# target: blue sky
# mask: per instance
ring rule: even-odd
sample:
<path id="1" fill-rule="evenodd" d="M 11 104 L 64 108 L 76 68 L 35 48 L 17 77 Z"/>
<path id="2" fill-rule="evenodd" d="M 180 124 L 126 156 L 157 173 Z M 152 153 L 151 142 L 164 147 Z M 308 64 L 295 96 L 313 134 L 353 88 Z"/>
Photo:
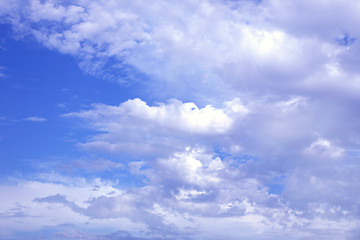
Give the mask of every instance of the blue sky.
<path id="1" fill-rule="evenodd" d="M 115 1 L 0 0 L 0 192 L 0 240 L 34 239 L 150 240 L 286 239 L 294 240 L 317 239 L 351 240 L 360 238 L 359 119 L 360 81 L 358 32 L 360 4 L 353 1 L 281 1 L 277 0 L 249 1 L 188 0 L 182 1 Z"/>

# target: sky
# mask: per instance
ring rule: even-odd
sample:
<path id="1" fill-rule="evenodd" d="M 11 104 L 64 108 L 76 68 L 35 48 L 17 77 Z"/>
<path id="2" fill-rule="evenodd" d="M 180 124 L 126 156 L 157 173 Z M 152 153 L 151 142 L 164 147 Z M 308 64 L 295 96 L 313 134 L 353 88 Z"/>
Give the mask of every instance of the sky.
<path id="1" fill-rule="evenodd" d="M 87 239 L 92 240 L 310 240 L 315 239 L 338 240 L 360 239 L 360 77 L 359 56 L 360 2 L 347 0 L 312 1 L 308 0 L 148 0 L 106 0 L 0 0 L 0 240 L 38 239 L 69 240 Z"/>

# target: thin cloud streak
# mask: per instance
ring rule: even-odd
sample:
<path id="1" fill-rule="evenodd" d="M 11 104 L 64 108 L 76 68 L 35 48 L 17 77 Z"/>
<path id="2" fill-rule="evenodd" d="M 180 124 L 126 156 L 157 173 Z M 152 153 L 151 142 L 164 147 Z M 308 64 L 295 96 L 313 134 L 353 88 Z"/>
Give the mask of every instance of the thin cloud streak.
<path id="1" fill-rule="evenodd" d="M 33 117 L 29 117 L 22 119 L 26 121 L 37 122 L 44 122 L 48 120 L 45 118 L 40 117 L 36 116 L 31 116 Z"/>

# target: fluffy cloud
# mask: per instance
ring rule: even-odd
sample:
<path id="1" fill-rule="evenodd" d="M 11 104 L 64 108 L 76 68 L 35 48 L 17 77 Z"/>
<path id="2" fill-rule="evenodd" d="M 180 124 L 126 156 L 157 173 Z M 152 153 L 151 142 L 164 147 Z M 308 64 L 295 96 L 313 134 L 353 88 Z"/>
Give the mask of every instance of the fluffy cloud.
<path id="1" fill-rule="evenodd" d="M 253 206 L 257 206 L 256 213 L 261 220 L 265 215 L 267 220 L 279 213 L 279 226 L 283 226 L 290 218 L 294 218 L 292 224 L 304 227 L 311 223 L 311 217 L 319 217 L 318 221 L 333 221 L 334 216 L 345 220 L 352 216 L 357 216 L 358 209 L 355 198 L 346 199 L 348 192 L 358 195 L 357 173 L 359 167 L 355 159 L 348 156 L 349 149 L 356 143 L 345 138 L 355 127 L 356 123 L 348 122 L 348 129 L 334 133 L 334 126 L 341 128 L 341 122 L 334 115 L 341 116 L 349 114 L 352 108 L 339 108 L 331 102 L 325 104 L 321 101 L 302 97 L 292 97 L 285 100 L 267 97 L 242 105 L 238 99 L 225 103 L 222 109 L 205 107 L 192 109 L 196 114 L 184 110 L 186 105 L 177 101 L 150 107 L 140 100 L 130 100 L 117 106 L 95 105 L 93 109 L 65 115 L 84 119 L 90 127 L 101 132 L 81 145 L 88 149 L 97 146 L 99 150 L 107 150 L 116 154 L 129 153 L 136 156 L 142 151 L 144 161 L 128 163 L 132 174 L 146 177 L 150 182 L 150 192 L 154 191 L 161 201 L 170 197 L 179 202 L 171 207 L 186 212 L 191 211 L 209 217 L 228 216 L 233 210 L 236 214 L 251 213 Z M 192 130 L 186 121 L 175 124 L 166 122 L 168 114 L 179 120 L 186 114 L 195 118 L 207 108 L 212 109 L 214 113 L 220 112 L 231 119 L 231 127 L 226 131 L 217 132 L 215 128 L 208 127 L 207 132 Z M 198 148 L 191 148 L 200 144 L 207 149 L 214 149 L 217 153 L 209 154 Z M 214 115 L 205 113 L 204 130 Z M 134 141 L 132 150 L 127 145 L 130 141 Z M 191 146 L 187 151 L 181 152 L 186 146 Z M 320 205 L 324 211 L 320 214 L 318 209 Z M 293 213 L 289 215 L 285 211 L 291 211 L 285 207 L 290 208 Z M 101 140 L 102 145 L 98 145 L 97 140 Z M 328 138 L 319 138 L 320 134 Z M 283 190 L 272 190 L 278 187 Z M 272 191 L 278 192 L 272 195 Z M 159 156 L 163 158 L 154 159 Z"/>
<path id="2" fill-rule="evenodd" d="M 307 80 L 315 78 L 323 85 L 332 84 L 331 78 L 332 74 L 328 66 L 336 66 L 340 71 L 350 65 L 355 55 L 349 49 L 357 50 L 356 33 L 353 27 L 346 31 L 339 26 L 353 26 L 357 19 L 356 9 L 349 4 L 341 4 L 337 2 L 316 4 L 310 2 L 279 4 L 276 0 L 257 3 L 249 1 L 187 1 L 179 3 L 171 3 L 164 1 L 152 1 L 151 7 L 137 1 L 109 1 L 102 3 L 95 1 L 82 1 L 78 3 L 61 3 L 54 1 L 37 1 L 21 3 L 21 11 L 14 6 L 7 14 L 14 24 L 14 29 L 21 33 L 30 34 L 47 46 L 79 57 L 81 67 L 86 71 L 102 77 L 122 82 L 140 81 L 142 74 L 153 80 L 149 84 L 154 92 L 161 95 L 180 98 L 185 92 L 189 96 L 203 101 L 212 95 L 231 94 L 234 98 L 239 92 L 256 92 L 261 94 L 265 92 L 310 94 L 313 87 Z M 330 29 L 322 27 L 332 19 L 333 12 L 341 19 L 355 18 L 351 21 L 345 20 L 333 25 Z M 347 86 L 358 85 L 355 80 L 341 84 Z M 327 9 L 328 14 L 320 14 L 321 20 L 316 12 Z M 313 26 L 305 29 L 300 26 Z M 312 17 L 303 18 L 301 14 Z M 300 13 L 295 9 L 304 9 Z M 338 44 L 342 41 L 350 44 Z"/>
<path id="3" fill-rule="evenodd" d="M 236 165 L 233 158 L 221 159 L 208 152 L 205 148 L 189 148 L 166 158 L 159 158 L 152 162 L 129 162 L 129 170 L 135 175 L 144 175 L 146 179 L 143 186 L 126 189 L 118 189 L 115 183 L 95 179 L 90 181 L 80 178 L 76 179 L 52 174 L 50 175 L 38 176 L 36 180 L 13 180 L 13 185 L 2 185 L 1 189 L 10 193 L 4 198 L 0 224 L 5 225 L 10 233 L 14 230 L 28 232 L 45 228 L 54 235 L 73 237 L 83 235 L 90 239 L 116 239 L 117 232 L 132 239 L 150 239 L 158 237 L 169 239 L 198 239 L 221 238 L 225 233 L 231 240 L 241 236 L 245 238 L 260 234 L 263 239 L 271 239 L 275 236 L 279 239 L 298 239 L 323 235 L 331 239 L 341 238 L 344 231 L 355 230 L 359 223 L 348 208 L 350 204 L 333 203 L 325 198 L 319 198 L 326 191 L 312 192 L 315 196 L 303 195 L 302 200 L 307 197 L 306 206 L 300 208 L 291 202 L 291 196 L 270 194 L 264 182 L 245 173 L 252 168 L 247 164 Z M 318 190 L 329 185 L 323 183 L 319 176 L 310 178 L 312 186 Z M 18 196 L 18 201 L 14 203 L 14 195 Z M 70 218 L 73 225 L 66 226 Z M 288 190 L 299 189 L 295 187 Z M 112 230 L 115 234 L 109 234 Z"/>
<path id="4" fill-rule="evenodd" d="M 165 104 L 160 104 L 157 106 L 149 106 L 143 101 L 139 99 L 134 99 L 123 103 L 118 106 L 111 106 L 99 104 L 93 105 L 93 109 L 84 111 L 65 114 L 66 117 L 77 117 L 82 119 L 90 125 L 94 129 L 105 133 L 96 135 L 90 141 L 80 144 L 82 147 L 89 148 L 101 149 L 112 152 L 119 152 L 126 151 L 136 153 L 145 153 L 162 151 L 178 149 L 182 149 L 187 145 L 192 143 L 185 141 L 193 138 L 192 142 L 205 137 L 214 138 L 225 134 L 232 129 L 234 122 L 246 115 L 249 112 L 239 99 L 224 102 L 224 108 L 219 109 L 209 105 L 199 109 L 194 103 L 183 103 L 177 100 L 172 100 Z"/>

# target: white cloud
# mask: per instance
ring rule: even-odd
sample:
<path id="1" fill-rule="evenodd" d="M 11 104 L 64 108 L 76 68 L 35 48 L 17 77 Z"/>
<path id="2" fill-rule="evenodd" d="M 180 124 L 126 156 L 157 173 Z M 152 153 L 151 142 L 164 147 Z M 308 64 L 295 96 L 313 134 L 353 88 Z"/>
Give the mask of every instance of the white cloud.
<path id="1" fill-rule="evenodd" d="M 86 228 L 85 222 L 89 219 L 80 215 L 65 207 L 60 204 L 55 204 L 55 206 L 48 206 L 32 200 L 38 198 L 42 198 L 51 195 L 64 195 L 72 202 L 81 206 L 87 206 L 86 201 L 93 197 L 102 196 L 111 196 L 115 193 L 118 194 L 122 192 L 107 183 L 97 179 L 91 182 L 87 182 L 83 179 L 66 178 L 70 182 L 63 182 L 64 177 L 48 174 L 46 180 L 26 180 L 12 179 L 8 185 L 4 184 L 0 186 L 2 192 L 7 193 L 2 200 L 1 208 L 0 229 L 7 229 L 12 232 L 25 231 L 35 231 L 47 226 L 57 226 L 57 225 L 71 222 Z M 101 225 L 115 226 L 117 224 L 109 220 L 107 223 L 100 221 L 97 222 Z M 96 191 L 93 189 L 97 186 Z"/>
<path id="2" fill-rule="evenodd" d="M 220 236 L 224 231 L 211 231 L 205 223 L 212 225 L 218 217 L 231 225 L 237 223 L 249 230 L 244 233 L 244 237 L 253 236 L 258 228 L 252 227 L 261 225 L 262 236 L 273 236 L 277 234 L 285 239 L 314 236 L 331 230 L 335 239 L 344 236 L 344 231 L 349 232 L 358 224 L 357 210 L 358 164 L 347 156 L 346 151 L 354 142 L 346 140 L 356 127 L 356 123 L 349 120 L 345 129 L 342 125 L 343 116 L 351 116 L 352 108 L 333 101 L 301 96 L 282 97 L 269 95 L 243 103 L 238 99 L 223 102 L 223 108 L 188 108 L 187 104 L 176 101 L 150 106 L 140 100 L 130 100 L 117 106 L 95 105 L 89 110 L 65 115 L 81 118 L 100 133 L 83 143 L 83 147 L 92 148 L 97 145 L 102 150 L 107 149 L 114 153 L 143 153 L 141 162 L 132 162 L 128 165 L 133 176 L 145 176 L 147 186 L 134 194 L 137 196 L 158 197 L 156 202 L 142 204 L 148 206 L 159 206 L 150 211 L 163 217 L 163 221 L 178 227 L 183 234 L 192 223 L 187 217 L 195 218 L 202 233 L 190 235 L 206 238 L 210 235 Z M 183 115 L 198 118 L 198 114 L 206 116 L 204 123 L 208 130 L 196 131 L 189 122 L 169 123 L 163 119 L 181 119 Z M 227 131 L 218 132 L 210 127 L 211 117 L 219 114 L 231 120 L 231 124 Z M 228 227 L 229 238 L 239 235 L 238 229 Z M 282 190 L 275 194 L 269 193 L 276 183 Z M 327 161 L 324 167 L 324 159 L 342 159 L 342 161 Z M 336 226 L 337 222 L 343 224 L 347 222 L 350 227 Z M 345 197 L 349 192 L 353 192 L 353 198 L 349 199 Z M 219 151 L 218 155 L 210 152 L 212 148 Z M 313 206 L 326 206 L 325 211 Z M 347 221 L 349 216 L 354 216 L 354 221 Z M 321 222 L 327 222 L 330 227 L 326 228 Z M 319 135 L 323 138 L 314 141 Z"/>
<path id="3" fill-rule="evenodd" d="M 287 30 L 297 35 L 314 35 L 321 38 L 326 41 L 332 41 L 335 36 L 345 33 L 354 34 L 357 38 L 358 34 L 356 32 L 357 24 L 359 20 L 359 4 L 351 1 L 342 1 L 338 0 L 328 1 L 318 1 L 316 2 L 307 0 L 299 2 L 297 1 L 289 1 L 285 3 L 278 0 L 272 0 L 270 1 L 266 1 L 265 6 L 266 14 L 274 23 L 283 27 Z M 302 17 L 306 14 L 306 18 Z"/>
<path id="4" fill-rule="evenodd" d="M 147 121 L 156 122 L 160 125 L 195 133 L 223 133 L 230 129 L 233 122 L 231 118 L 225 113 L 223 109 L 217 109 L 210 105 L 208 105 L 200 109 L 193 103 L 183 103 L 177 100 L 170 101 L 169 104 L 161 104 L 160 106 L 150 107 L 144 102 L 139 99 L 134 99 L 126 102 L 121 105 L 119 112 L 133 117 L 143 119 Z M 246 108 L 239 103 L 235 103 L 229 102 L 228 104 L 232 111 L 237 112 L 246 112 Z"/>
<path id="5" fill-rule="evenodd" d="M 213 204 L 214 199 L 224 198 L 221 204 L 232 206 L 227 214 L 244 211 L 236 207 L 236 197 L 227 196 L 230 190 L 219 191 L 220 188 L 232 189 L 234 195 L 246 196 L 249 201 L 256 201 L 258 206 L 276 203 L 268 199 L 267 192 L 273 183 L 272 179 L 285 176 L 278 184 L 283 186 L 284 192 L 279 194 L 288 206 L 303 212 L 304 218 L 315 213 L 305 204 L 320 201 L 329 205 L 340 206 L 345 211 L 355 213 L 355 202 L 345 202 L 346 192 L 356 188 L 358 164 L 346 156 L 346 148 L 354 143 L 345 141 L 344 136 L 352 133 L 356 123 L 348 122 L 349 128 L 334 132 L 334 126 L 342 126 L 336 118 L 330 118 L 326 116 L 347 116 L 351 110 L 337 105 L 303 97 L 296 96 L 288 98 L 267 97 L 246 103 L 246 108 L 237 100 L 224 103 L 224 108 L 216 108 L 232 120 L 232 127 L 224 133 L 188 131 L 187 126 L 169 125 L 161 119 L 166 119 L 168 111 L 178 116 L 185 114 L 180 107 L 186 104 L 173 105 L 173 102 L 150 107 L 140 100 L 126 102 L 118 106 L 96 105 L 90 110 L 67 114 L 81 118 L 100 133 L 81 145 L 89 150 L 105 150 L 115 153 L 129 153 L 133 155 L 143 153 L 144 161 L 130 164 L 133 174 L 145 175 L 157 186 L 163 186 L 167 193 L 184 202 L 178 205 L 176 209 L 190 209 L 186 201 L 199 202 L 197 211 L 211 215 L 219 212 Z M 192 147 L 200 144 L 211 150 L 217 144 L 217 151 L 226 156 L 226 165 L 221 159 L 205 153 L 200 149 Z M 345 161 L 328 161 L 328 168 L 323 167 L 324 161 L 317 161 L 328 158 L 342 159 Z M 322 140 L 313 142 L 318 135 L 328 136 Z M 299 193 L 294 192 L 302 185 L 307 186 Z M 340 192 L 337 196 L 330 194 L 334 191 Z M 257 192 L 257 188 L 262 188 L 265 192 Z M 260 213 L 267 216 L 267 209 Z M 187 146 L 191 146 L 187 151 L 182 152 Z M 146 169 L 152 166 L 156 171 Z M 335 141 L 339 142 L 340 147 L 334 144 Z M 348 164 L 353 166 L 348 170 Z M 334 216 L 330 214 L 323 218 Z M 155 114 L 161 114 L 161 118 Z M 236 166 L 233 170 L 230 166 Z M 239 182 L 239 186 L 234 182 Z"/>
<path id="6" fill-rule="evenodd" d="M 302 194 L 301 200 L 309 196 L 313 201 L 306 201 L 307 205 L 300 209 L 287 200 L 291 200 L 287 195 L 279 196 L 268 193 L 264 183 L 245 173 L 252 167 L 246 164 L 239 168 L 234 166 L 231 159 L 221 159 L 209 153 L 203 148 L 190 148 L 166 158 L 160 158 L 147 163 L 147 167 L 138 169 L 134 174 L 146 176 L 145 185 L 126 189 L 117 189 L 116 183 L 99 179 L 87 180 L 80 178 L 71 178 L 54 174 L 47 174 L 32 180 L 22 180 L 12 179 L 12 184 L 1 184 L 1 190 L 9 193 L 2 199 L 0 225 L 11 233 L 18 230 L 34 233 L 42 228 L 54 234 L 71 219 L 72 224 L 62 231 L 68 233 L 78 231 L 89 237 L 104 239 L 109 232 L 124 231 L 142 239 L 155 238 L 160 235 L 170 239 L 177 239 L 185 237 L 192 239 L 208 239 L 212 237 L 216 239 L 226 236 L 230 239 L 236 239 L 240 236 L 248 238 L 260 234 L 263 239 L 298 239 L 302 237 L 316 237 L 320 234 L 330 239 L 342 238 L 344 231 L 356 230 L 360 221 L 348 217 L 350 213 L 348 206 L 325 200 L 330 195 L 324 191 L 329 184 L 318 184 L 326 179 L 313 177 L 309 179 L 312 185 L 313 191 L 307 195 Z M 294 195 L 295 200 L 300 195 Z"/>
<path id="7" fill-rule="evenodd" d="M 333 158 L 336 158 L 343 157 L 345 153 L 345 151 L 343 148 L 336 146 L 329 141 L 325 139 L 320 139 L 312 143 L 311 144 L 311 145 L 304 150 L 305 155 L 306 154 L 317 155 Z"/>
<path id="8" fill-rule="evenodd" d="M 164 152 L 182 149 L 187 145 L 206 135 L 211 139 L 226 134 L 232 127 L 235 121 L 237 121 L 248 114 L 246 107 L 241 103 L 239 99 L 235 99 L 224 103 L 224 108 L 218 108 L 208 105 L 202 108 L 198 108 L 194 103 L 183 103 L 177 100 L 172 100 L 165 104 L 163 103 L 156 106 L 149 106 L 143 101 L 139 99 L 135 99 L 126 101 L 118 106 L 113 106 L 98 104 L 93 105 L 93 109 L 77 112 L 65 114 L 64 116 L 81 118 L 92 128 L 105 133 L 96 134 L 91 140 L 80 144 L 82 147 L 113 152 L 129 152 L 137 154 L 144 154 Z"/>
<path id="9" fill-rule="evenodd" d="M 135 73 L 127 74 L 126 68 L 145 74 L 155 81 L 153 88 L 154 93 L 164 95 L 168 98 L 175 97 L 179 98 L 185 94 L 203 100 L 209 98 L 209 94 L 230 94 L 235 97 L 234 89 L 242 91 L 254 91 L 260 93 L 271 90 L 275 92 L 292 91 L 295 84 L 301 86 L 302 82 L 315 73 L 324 65 L 341 60 L 337 54 L 342 48 L 333 40 L 338 36 L 344 34 L 340 29 L 332 28 L 333 34 L 326 39 L 304 34 L 299 36 L 297 32 L 293 32 L 293 23 L 298 21 L 297 4 L 313 15 L 313 11 L 308 5 L 320 10 L 323 6 L 335 12 L 338 1 L 331 4 L 295 3 L 280 4 L 275 0 L 262 2 L 258 4 L 247 1 L 233 3 L 221 1 L 191 1 L 171 3 L 164 1 L 153 1 L 150 7 L 138 1 L 108 1 L 104 3 L 98 1 L 62 4 L 51 1 L 42 1 L 36 0 L 18 10 L 11 11 L 12 20 L 20 30 L 30 33 L 45 45 L 79 57 L 81 67 L 90 73 L 121 82 L 138 81 Z M 340 13 L 345 16 L 350 13 L 354 17 L 354 9 L 342 3 Z M 310 24 L 302 18 L 306 25 L 315 26 L 315 30 L 321 30 L 320 26 Z M 330 13 L 323 22 L 331 17 Z M 326 74 L 322 79 L 326 82 Z"/>
<path id="10" fill-rule="evenodd" d="M 40 117 L 36 116 L 31 116 L 33 117 L 29 117 L 22 119 L 26 121 L 39 122 L 44 122 L 48 120 L 45 118 Z"/>

